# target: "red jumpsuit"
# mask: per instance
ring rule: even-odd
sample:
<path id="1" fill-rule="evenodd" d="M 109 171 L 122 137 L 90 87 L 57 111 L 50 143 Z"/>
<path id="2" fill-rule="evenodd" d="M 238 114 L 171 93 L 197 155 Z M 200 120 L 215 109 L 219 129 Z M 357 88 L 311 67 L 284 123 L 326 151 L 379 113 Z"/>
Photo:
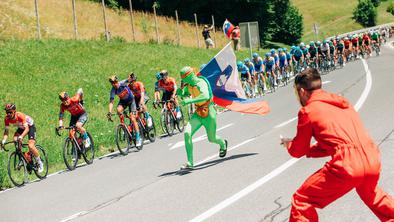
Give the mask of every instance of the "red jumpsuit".
<path id="1" fill-rule="evenodd" d="M 358 194 L 363 201 L 381 221 L 394 221 L 394 199 L 377 186 L 381 168 L 379 149 L 369 136 L 360 119 L 358 114 L 345 98 L 324 91 L 320 89 L 313 92 L 306 105 L 299 110 L 298 117 L 297 136 L 288 144 L 287 148 L 290 155 L 297 158 L 304 156 L 317 158 L 329 156 L 333 157 L 323 167 L 308 178 L 293 196 L 290 222 L 297 221 L 318 221 L 318 216 L 315 208 L 323 208 L 348 192 L 355 188 Z M 316 139 L 317 143 L 310 145 L 310 141 L 312 136 Z"/>

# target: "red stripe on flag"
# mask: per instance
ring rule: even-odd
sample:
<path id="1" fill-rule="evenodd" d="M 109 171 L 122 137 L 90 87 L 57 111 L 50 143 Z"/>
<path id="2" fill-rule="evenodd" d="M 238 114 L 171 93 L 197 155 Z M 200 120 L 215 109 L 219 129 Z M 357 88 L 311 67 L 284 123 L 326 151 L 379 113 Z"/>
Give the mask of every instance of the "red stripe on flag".
<path id="1" fill-rule="evenodd" d="M 252 114 L 264 115 L 270 112 L 270 108 L 267 102 L 265 101 L 258 101 L 250 103 L 240 103 L 222 99 L 215 96 L 213 98 L 214 103 L 220 106 L 233 111 L 238 112 Z"/>

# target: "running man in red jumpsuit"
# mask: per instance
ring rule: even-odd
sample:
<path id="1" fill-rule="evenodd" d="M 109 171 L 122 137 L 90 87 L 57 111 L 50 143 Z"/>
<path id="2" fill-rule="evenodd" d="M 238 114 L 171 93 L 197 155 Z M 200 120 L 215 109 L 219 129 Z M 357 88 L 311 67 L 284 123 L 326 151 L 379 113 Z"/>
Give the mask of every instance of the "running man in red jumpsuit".
<path id="1" fill-rule="evenodd" d="M 298 114 L 297 135 L 292 139 L 284 138 L 280 139 L 292 157 L 299 158 L 303 156 L 315 158 L 331 156 L 332 158 L 323 167 L 308 178 L 292 197 L 292 205 L 290 217 L 290 222 L 300 221 L 305 222 L 310 221 L 314 222 L 318 221 L 318 215 L 315 208 L 323 208 L 350 191 L 354 188 L 362 200 L 381 221 L 394 222 L 394 199 L 377 186 L 381 169 L 380 154 L 379 150 L 367 133 L 358 114 L 349 102 L 344 98 L 335 94 L 329 93 L 321 89 L 321 80 L 320 75 L 316 69 L 309 68 L 296 76 L 294 87 L 296 95 L 302 106 Z M 311 146 L 310 142 L 313 136 L 317 142 Z"/>

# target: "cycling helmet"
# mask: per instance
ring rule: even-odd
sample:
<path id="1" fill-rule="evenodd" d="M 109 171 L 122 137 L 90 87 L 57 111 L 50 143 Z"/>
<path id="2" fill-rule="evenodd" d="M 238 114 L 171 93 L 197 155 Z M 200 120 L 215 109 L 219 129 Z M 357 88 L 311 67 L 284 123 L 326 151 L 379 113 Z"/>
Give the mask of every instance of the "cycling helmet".
<path id="1" fill-rule="evenodd" d="M 327 40 L 323 40 L 323 41 L 324 46 L 327 42 Z"/>
<path id="2" fill-rule="evenodd" d="M 300 45 L 300 47 L 305 47 L 305 46 L 304 42 L 301 42 Z"/>
<path id="3" fill-rule="evenodd" d="M 291 50 L 293 50 L 297 47 L 294 45 L 293 45 L 291 46 Z"/>
<path id="4" fill-rule="evenodd" d="M 270 57 L 271 54 L 270 53 L 266 53 L 265 56 L 266 58 Z"/>
<path id="5" fill-rule="evenodd" d="M 62 92 L 60 92 L 59 95 L 59 99 L 62 101 L 64 101 L 68 99 L 69 97 L 68 93 L 64 91 Z"/>
<path id="6" fill-rule="evenodd" d="M 317 46 L 320 46 L 321 44 L 320 40 L 319 42 L 318 40 L 316 43 Z"/>
<path id="7" fill-rule="evenodd" d="M 333 46 L 333 42 L 330 41 L 329 44 L 329 46 Z"/>
<path id="8" fill-rule="evenodd" d="M 118 82 L 118 77 L 115 75 L 113 75 L 109 77 L 109 81 L 110 83 L 114 83 Z"/>
<path id="9" fill-rule="evenodd" d="M 259 57 L 258 53 L 253 53 L 252 56 L 254 58 L 258 58 Z"/>
<path id="10" fill-rule="evenodd" d="M 350 39 L 347 37 L 344 38 L 345 41 Z"/>
<path id="11" fill-rule="evenodd" d="M 275 54 L 276 50 L 274 49 L 272 49 L 270 50 L 271 54 Z"/>
<path id="12" fill-rule="evenodd" d="M 157 72 L 155 75 L 157 80 L 160 80 L 162 78 L 160 74 L 160 72 Z"/>
<path id="13" fill-rule="evenodd" d="M 242 68 L 244 64 L 243 63 L 242 61 L 238 61 L 237 63 L 237 67 L 238 69 Z"/>
<path id="14" fill-rule="evenodd" d="M 6 104 L 4 109 L 6 112 L 11 111 L 15 111 L 16 109 L 16 105 L 12 103 L 7 103 L 9 104 Z"/>
<path id="15" fill-rule="evenodd" d="M 310 44 L 308 45 L 313 46 L 315 45 L 314 41 L 310 41 Z"/>
<path id="16" fill-rule="evenodd" d="M 278 50 L 279 54 L 281 52 L 283 52 L 283 50 L 284 49 L 280 48 Z"/>
<path id="17" fill-rule="evenodd" d="M 204 69 L 207 64 L 201 64 L 200 67 L 200 71 L 201 69 L 202 71 L 203 67 Z"/>
<path id="18" fill-rule="evenodd" d="M 247 64 L 251 61 L 250 60 L 249 58 L 245 58 L 244 61 L 245 64 Z"/>
<path id="19" fill-rule="evenodd" d="M 136 75 L 132 72 L 132 73 L 129 74 L 129 79 L 132 81 L 136 81 L 137 79 Z"/>
<path id="20" fill-rule="evenodd" d="M 168 76 L 168 71 L 166 70 L 162 70 L 161 69 L 160 74 L 162 78 Z"/>
<path id="21" fill-rule="evenodd" d="M 287 48 L 283 48 L 283 51 L 286 52 L 287 52 Z"/>

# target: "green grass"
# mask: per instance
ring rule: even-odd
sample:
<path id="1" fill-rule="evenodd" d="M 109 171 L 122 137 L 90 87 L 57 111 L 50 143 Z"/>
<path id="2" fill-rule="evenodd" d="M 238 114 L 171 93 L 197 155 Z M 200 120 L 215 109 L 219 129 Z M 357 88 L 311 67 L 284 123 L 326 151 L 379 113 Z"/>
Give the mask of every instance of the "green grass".
<path id="1" fill-rule="evenodd" d="M 14 102 L 17 106 L 17 110 L 26 113 L 34 119 L 37 129 L 37 142 L 47 150 L 50 166 L 50 173 L 65 168 L 61 151 L 64 138 L 56 136 L 54 130 L 58 123 L 59 102 L 58 93 L 64 90 L 70 93 L 75 93 L 78 88 L 82 87 L 85 94 L 84 98 L 89 118 L 86 126 L 93 136 L 97 149 L 96 157 L 109 152 L 110 147 L 114 148 L 114 129 L 117 124 L 108 122 L 105 117 L 108 107 L 110 85 L 107 80 L 108 76 L 116 74 L 121 78 L 126 78 L 128 72 L 135 72 L 139 80 L 143 81 L 149 94 L 152 99 L 156 72 L 165 69 L 179 81 L 179 70 L 184 66 L 189 65 L 193 67 L 198 67 L 203 63 L 207 63 L 220 49 L 214 49 L 210 50 L 181 47 L 171 45 L 130 43 L 116 42 L 58 40 L 54 39 L 45 41 L 23 40 L 16 40 L 0 41 L 0 81 L 3 85 L 0 89 L 0 104 Z M 6 170 L 8 153 L 0 152 L 0 188 L 11 186 Z M 236 53 L 241 60 L 250 55 L 247 49 Z M 158 124 L 158 113 L 149 103 L 148 107 Z M 70 118 L 70 113 L 66 113 L 65 122 L 67 125 Z M 0 110 L 0 119 L 4 118 L 5 112 Z M 15 132 L 12 128 L 10 136 Z M 0 129 L 4 129 L 2 123 Z"/>
<path id="2" fill-rule="evenodd" d="M 352 31 L 364 28 L 352 19 L 352 13 L 357 4 L 357 0 L 349 0 L 345 2 L 340 0 L 333 0 L 329 1 L 323 0 L 292 0 L 292 2 L 300 11 L 304 19 L 304 30 L 303 41 L 317 40 L 312 28 L 313 24 L 316 23 L 320 26 L 318 39 Z M 381 3 L 377 9 L 378 13 L 377 20 L 378 25 L 390 22 L 394 22 L 394 16 L 393 16 L 385 11 L 390 1 L 386 1 Z"/>

